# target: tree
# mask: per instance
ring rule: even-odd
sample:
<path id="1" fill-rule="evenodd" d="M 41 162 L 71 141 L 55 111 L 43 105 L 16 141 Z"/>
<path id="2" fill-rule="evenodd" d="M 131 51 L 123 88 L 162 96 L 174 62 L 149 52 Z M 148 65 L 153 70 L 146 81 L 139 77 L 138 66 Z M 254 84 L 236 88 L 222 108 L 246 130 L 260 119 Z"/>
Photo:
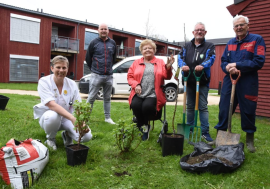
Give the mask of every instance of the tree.
<path id="1" fill-rule="evenodd" d="M 163 35 L 155 33 L 155 26 L 154 28 L 150 21 L 150 8 L 148 14 L 148 15 L 145 25 L 146 39 L 152 38 L 154 40 L 165 40 L 166 42 L 167 38 Z"/>

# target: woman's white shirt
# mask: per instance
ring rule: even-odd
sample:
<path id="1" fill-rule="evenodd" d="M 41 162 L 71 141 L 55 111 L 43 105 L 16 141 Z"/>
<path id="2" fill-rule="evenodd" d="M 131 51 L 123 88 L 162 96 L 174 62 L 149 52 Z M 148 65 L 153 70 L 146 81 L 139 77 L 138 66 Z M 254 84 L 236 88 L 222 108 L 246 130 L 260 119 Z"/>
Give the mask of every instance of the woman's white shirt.
<path id="1" fill-rule="evenodd" d="M 76 84 L 73 80 L 70 79 L 65 77 L 64 80 L 63 88 L 61 94 L 61 96 L 56 85 L 53 79 L 54 75 L 52 74 L 41 78 L 40 79 L 38 83 L 38 92 L 41 99 L 41 103 L 38 104 L 33 107 L 34 109 L 34 118 L 37 119 L 41 117 L 45 111 L 49 110 L 49 108 L 44 105 L 51 101 L 54 101 L 68 111 L 68 112 L 73 113 L 73 107 L 72 105 L 74 104 L 75 100 L 81 101 L 81 99 L 78 88 Z"/>

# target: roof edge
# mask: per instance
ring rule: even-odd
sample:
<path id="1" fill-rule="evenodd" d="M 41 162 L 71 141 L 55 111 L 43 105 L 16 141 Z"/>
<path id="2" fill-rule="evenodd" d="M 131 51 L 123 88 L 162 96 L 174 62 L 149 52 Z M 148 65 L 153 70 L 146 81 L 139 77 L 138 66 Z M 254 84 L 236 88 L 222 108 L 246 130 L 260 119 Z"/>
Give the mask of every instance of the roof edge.
<path id="1" fill-rule="evenodd" d="M 0 2 L 0 7 L 4 7 L 5 8 L 17 10 L 34 14 L 41 15 L 47 17 L 53 17 L 51 18 L 61 19 L 67 21 L 78 23 L 94 27 L 98 27 L 98 24 L 90 23 L 91 22 L 86 22 L 70 18 L 59 16 L 43 12 L 39 12 L 34 10 L 27 9 L 6 4 Z M 144 38 L 146 39 L 147 37 L 143 35 L 130 32 L 121 30 L 119 29 L 109 27 L 109 30 L 114 31 L 131 35 L 133 35 L 139 38 Z M 164 43 L 170 45 L 175 45 L 173 46 L 181 47 L 181 46 L 175 43 L 159 39 L 157 39 L 150 37 L 150 39 L 151 39 L 158 42 Z"/>
<path id="2" fill-rule="evenodd" d="M 233 17 L 235 16 L 248 6 L 250 4 L 256 0 L 247 0 L 242 2 L 241 2 L 238 4 L 233 4 L 226 7 L 230 13 Z"/>

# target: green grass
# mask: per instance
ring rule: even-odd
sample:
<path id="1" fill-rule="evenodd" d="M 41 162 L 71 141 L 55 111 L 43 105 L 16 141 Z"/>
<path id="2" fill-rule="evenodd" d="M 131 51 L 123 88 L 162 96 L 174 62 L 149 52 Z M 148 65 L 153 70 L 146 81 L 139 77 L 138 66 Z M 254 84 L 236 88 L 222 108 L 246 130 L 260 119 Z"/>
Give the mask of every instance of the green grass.
<path id="1" fill-rule="evenodd" d="M 209 89 L 209 92 L 207 93 L 218 93 L 218 90 L 214 89 Z"/>
<path id="2" fill-rule="evenodd" d="M 215 96 L 221 96 L 219 95 L 218 94 L 218 90 L 214 89 L 210 89 L 208 93 L 208 95 Z"/>
<path id="3" fill-rule="evenodd" d="M 161 127 L 160 121 L 155 121 L 155 129 L 150 134 L 150 140 L 142 142 L 135 152 L 120 155 L 115 143 L 114 137 L 111 132 L 115 126 L 104 122 L 103 107 L 102 101 L 95 101 L 94 108 L 91 117 L 92 122 L 91 127 L 93 139 L 84 144 L 90 147 L 86 164 L 84 165 L 72 167 L 67 165 L 66 154 L 63 144 L 60 131 L 57 133 L 57 139 L 58 151 L 50 151 L 50 158 L 49 162 L 43 171 L 39 179 L 31 189 L 60 188 L 67 189 L 110 188 L 153 188 L 158 189 L 162 188 L 166 189 L 177 188 L 207 188 L 211 189 L 218 188 L 222 189 L 241 188 L 270 188 L 269 172 L 270 152 L 270 144 L 269 140 L 270 132 L 269 125 L 270 127 L 269 119 L 259 117 L 256 121 L 257 131 L 255 135 L 255 145 L 257 149 L 256 153 L 249 153 L 246 148 L 244 150 L 246 159 L 241 167 L 231 173 L 215 175 L 209 173 L 197 174 L 189 173 L 181 169 L 179 163 L 180 157 L 175 155 L 171 156 L 162 157 L 160 145 L 156 143 Z M 0 147 L 4 146 L 6 142 L 12 138 L 19 140 L 23 140 L 28 138 L 39 139 L 45 142 L 45 133 L 40 127 L 37 120 L 33 120 L 33 114 L 32 107 L 40 101 L 38 97 L 27 95 L 4 94 L 10 98 L 5 111 L 0 111 Z M 115 122 L 121 118 L 131 118 L 132 114 L 127 103 L 112 102 L 111 110 L 112 118 Z M 209 112 L 210 132 L 213 137 L 216 136 L 216 132 L 213 128 L 218 121 L 218 106 L 209 106 Z M 234 114 L 232 124 L 233 125 L 232 132 L 241 134 L 241 142 L 245 142 L 245 134 L 240 127 L 240 116 Z M 167 105 L 167 118 L 169 125 L 169 131 L 172 131 L 171 126 L 172 115 L 175 107 Z M 175 124 L 182 122 L 182 106 L 178 106 Z M 183 156 L 189 154 L 193 151 L 193 147 L 185 142 Z M 124 171 L 128 172 L 131 176 L 116 176 L 115 173 L 123 173 Z M 0 184 L 3 188 L 9 188 L 1 179 Z"/>
<path id="4" fill-rule="evenodd" d="M 9 89 L 18 90 L 22 90 L 37 91 L 37 87 L 39 85 L 36 83 L 0 83 L 0 89 Z"/>

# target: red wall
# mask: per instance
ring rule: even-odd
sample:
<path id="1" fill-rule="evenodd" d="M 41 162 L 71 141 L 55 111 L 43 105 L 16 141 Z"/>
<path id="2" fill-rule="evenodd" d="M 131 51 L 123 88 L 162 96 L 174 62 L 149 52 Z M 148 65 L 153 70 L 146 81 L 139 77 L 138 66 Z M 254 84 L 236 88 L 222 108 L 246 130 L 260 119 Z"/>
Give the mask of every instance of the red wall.
<path id="1" fill-rule="evenodd" d="M 61 36 L 79 39 L 79 54 L 69 54 L 72 56 L 67 56 L 70 62 L 69 73 L 73 72 L 75 75 L 74 79 L 76 80 L 80 79 L 83 75 L 83 65 L 85 58 L 86 50 L 84 50 L 85 28 L 97 30 L 97 27 L 91 26 L 81 23 L 74 22 L 45 16 L 41 15 L 8 8 L 0 7 L 0 48 L 0 82 L 9 82 L 9 70 L 10 54 L 18 55 L 33 56 L 39 57 L 39 78 L 42 72 L 46 75 L 50 74 L 50 59 L 56 55 L 51 55 L 51 39 L 52 25 L 58 26 L 58 35 Z M 10 13 L 41 19 L 40 26 L 40 44 L 35 44 L 20 42 L 10 41 Z M 124 46 L 135 48 L 135 39 L 143 39 L 138 36 L 110 30 L 109 35 L 110 38 L 113 38 L 114 36 L 126 38 L 124 42 Z M 167 44 L 159 42 L 159 43 L 167 47 Z"/>
<path id="2" fill-rule="evenodd" d="M 223 82 L 223 77 L 224 79 L 225 74 L 222 70 L 220 66 L 221 66 L 221 58 L 225 49 L 226 45 L 217 45 L 215 46 L 216 56 L 215 61 L 211 68 L 211 78 L 209 86 L 210 89 L 218 89 L 219 83 L 219 81 Z"/>

